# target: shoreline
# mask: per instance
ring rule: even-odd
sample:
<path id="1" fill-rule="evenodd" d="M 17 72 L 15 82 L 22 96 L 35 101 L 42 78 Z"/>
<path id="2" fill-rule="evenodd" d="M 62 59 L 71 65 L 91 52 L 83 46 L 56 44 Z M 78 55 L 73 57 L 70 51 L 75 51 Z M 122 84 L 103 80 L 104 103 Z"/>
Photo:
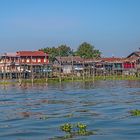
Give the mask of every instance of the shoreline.
<path id="1" fill-rule="evenodd" d="M 103 81 L 108 80 L 140 80 L 140 77 L 132 76 L 96 76 L 94 77 L 85 77 L 83 80 L 83 77 L 61 77 L 61 79 L 59 78 L 51 78 L 45 79 L 47 78 L 43 79 L 45 78 L 35 79 L 15 79 L 11 80 L 7 79 L 0 82 L 0 85 L 5 85 L 14 84 L 16 83 L 21 85 L 22 84 L 27 84 L 25 83 L 33 84 L 52 83 L 59 83 L 63 82 L 61 83 L 68 82 L 89 82 L 96 81 L 105 80 Z"/>

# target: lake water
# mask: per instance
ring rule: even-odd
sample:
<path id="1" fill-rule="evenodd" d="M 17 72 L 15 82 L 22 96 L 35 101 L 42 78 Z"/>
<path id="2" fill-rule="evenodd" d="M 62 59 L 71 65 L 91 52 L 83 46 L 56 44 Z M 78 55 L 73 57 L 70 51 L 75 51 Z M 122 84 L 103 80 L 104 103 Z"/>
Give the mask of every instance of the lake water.
<path id="1" fill-rule="evenodd" d="M 56 84 L 32 85 L 21 85 L 23 86 L 14 85 L 0 86 L 0 140 L 39 140 L 60 139 L 66 134 L 60 130 L 60 126 L 65 123 L 70 123 L 74 124 L 78 122 L 85 123 L 88 127 L 87 129 L 91 131 L 95 131 L 95 135 L 85 136 L 76 136 L 71 139 L 76 140 L 115 140 L 133 140 L 131 139 L 140 140 L 140 117 L 135 117 L 130 115 L 128 111 L 135 109 L 140 109 L 140 81 L 97 81 L 93 83 L 91 82 L 80 82 Z"/>

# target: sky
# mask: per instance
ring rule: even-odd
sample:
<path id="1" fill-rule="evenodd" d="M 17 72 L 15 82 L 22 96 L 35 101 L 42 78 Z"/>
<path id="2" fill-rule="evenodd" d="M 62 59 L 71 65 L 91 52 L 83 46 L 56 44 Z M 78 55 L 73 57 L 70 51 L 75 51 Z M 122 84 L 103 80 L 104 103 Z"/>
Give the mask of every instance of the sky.
<path id="1" fill-rule="evenodd" d="M 37 50 L 41 48 L 48 47 L 58 46 L 62 44 L 66 44 L 72 48 L 72 49 L 76 50 L 81 43 L 86 42 L 91 43 L 94 47 L 102 52 L 102 57 L 109 57 L 113 56 L 120 57 L 124 57 L 130 54 L 131 52 L 136 51 L 140 48 L 140 0 L 0 0 L 0 53 L 11 52 L 15 52 L 21 50 Z"/>

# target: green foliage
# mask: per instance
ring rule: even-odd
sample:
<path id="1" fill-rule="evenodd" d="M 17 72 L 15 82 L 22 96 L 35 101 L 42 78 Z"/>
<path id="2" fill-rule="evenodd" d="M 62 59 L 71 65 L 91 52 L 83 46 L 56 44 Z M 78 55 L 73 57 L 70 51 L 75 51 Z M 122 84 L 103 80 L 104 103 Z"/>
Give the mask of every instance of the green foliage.
<path id="1" fill-rule="evenodd" d="M 59 53 L 59 56 L 68 56 L 72 54 L 72 52 L 71 48 L 65 45 L 60 45 L 57 49 Z"/>
<path id="2" fill-rule="evenodd" d="M 60 127 L 61 130 L 67 132 L 71 133 L 72 129 L 72 124 L 68 123 L 65 124 L 61 126 Z"/>
<path id="3" fill-rule="evenodd" d="M 94 46 L 93 46 L 90 44 L 86 42 L 83 43 L 79 46 L 77 52 L 76 50 L 76 55 L 77 55 L 83 58 L 96 58 L 100 57 L 101 53 L 100 51 L 95 49 Z"/>
<path id="4" fill-rule="evenodd" d="M 49 58 L 51 62 L 52 60 L 52 63 L 55 59 L 55 57 L 60 56 L 62 56 L 60 57 L 74 55 L 81 56 L 83 58 L 96 58 L 100 57 L 101 53 L 100 51 L 95 49 L 94 46 L 93 46 L 90 44 L 86 42 L 82 43 L 78 48 L 77 51 L 73 52 L 71 48 L 69 46 L 65 45 L 61 45 L 57 47 L 48 47 L 40 49 L 40 50 L 44 51 L 44 52 L 49 54 Z"/>
<path id="5" fill-rule="evenodd" d="M 130 112 L 132 116 L 140 116 L 140 110 L 136 109 L 137 110 L 131 110 Z"/>
<path id="6" fill-rule="evenodd" d="M 87 125 L 81 123 L 77 123 L 77 128 L 81 129 L 79 130 L 84 130 L 82 129 L 86 130 L 87 126 Z"/>
<path id="7" fill-rule="evenodd" d="M 81 123 L 77 123 L 78 133 L 78 135 L 84 136 L 88 134 L 86 129 L 87 127 L 87 125 Z"/>
<path id="8" fill-rule="evenodd" d="M 92 131 L 88 131 L 87 129 L 87 125 L 82 123 L 79 123 L 79 122 L 75 124 L 68 123 L 64 124 L 61 126 L 60 127 L 61 130 L 67 133 L 69 133 L 65 135 L 64 138 L 69 138 L 67 137 L 71 138 L 75 136 L 86 136 L 96 134 Z"/>
<path id="9" fill-rule="evenodd" d="M 44 51 L 44 52 L 49 54 L 49 58 L 52 63 L 55 59 L 55 57 L 60 56 L 67 56 L 71 55 L 72 51 L 70 47 L 66 45 L 61 45 L 57 47 L 48 47 L 40 49 L 40 50 Z"/>
<path id="10" fill-rule="evenodd" d="M 45 51 L 44 52 L 49 54 L 49 59 L 52 63 L 55 59 L 55 57 L 59 55 L 59 51 L 58 53 L 57 48 L 53 47 L 52 48 L 49 47 L 40 49 L 41 51 Z"/>

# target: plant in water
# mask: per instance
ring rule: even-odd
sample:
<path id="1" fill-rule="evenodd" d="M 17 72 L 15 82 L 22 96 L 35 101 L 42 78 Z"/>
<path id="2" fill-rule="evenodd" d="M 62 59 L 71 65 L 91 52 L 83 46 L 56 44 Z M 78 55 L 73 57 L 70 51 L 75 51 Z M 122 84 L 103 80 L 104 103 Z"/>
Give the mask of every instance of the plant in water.
<path id="1" fill-rule="evenodd" d="M 136 109 L 137 110 L 131 110 L 130 112 L 132 116 L 140 116 L 140 110 Z"/>
<path id="2" fill-rule="evenodd" d="M 60 127 L 62 131 L 64 131 L 70 133 L 71 133 L 72 129 L 72 124 L 68 123 L 65 124 Z"/>
<path id="3" fill-rule="evenodd" d="M 68 134 L 63 137 L 65 138 L 71 138 L 75 136 L 86 136 L 96 134 L 92 131 L 88 131 L 87 129 L 87 125 L 82 123 L 79 123 L 79 122 L 75 124 L 67 123 L 61 126 L 60 127 L 61 130 L 67 133 Z"/>
<path id="4" fill-rule="evenodd" d="M 83 124 L 78 122 L 77 124 L 77 128 L 86 130 L 87 126 L 88 125 Z"/>
<path id="5" fill-rule="evenodd" d="M 88 131 L 86 130 L 87 126 L 87 125 L 81 123 L 77 123 L 78 133 L 78 135 L 84 135 L 82 136 L 87 135 L 88 135 Z"/>

